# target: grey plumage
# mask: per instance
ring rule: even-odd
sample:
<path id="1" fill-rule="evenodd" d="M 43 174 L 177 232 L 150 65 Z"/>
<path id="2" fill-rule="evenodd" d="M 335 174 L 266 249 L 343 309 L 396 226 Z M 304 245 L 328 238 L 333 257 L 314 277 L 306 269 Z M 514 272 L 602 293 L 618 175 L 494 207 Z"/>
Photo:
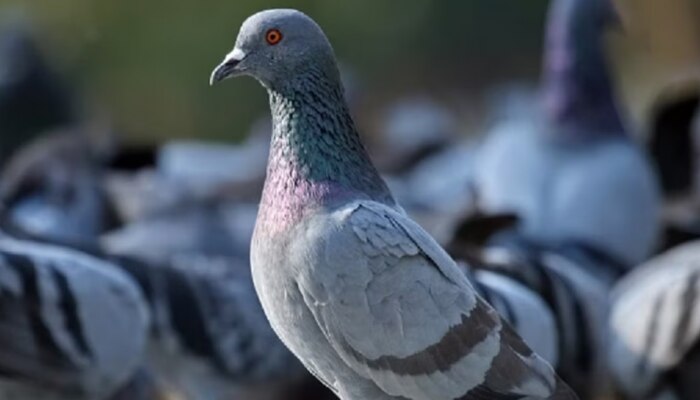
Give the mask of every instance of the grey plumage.
<path id="1" fill-rule="evenodd" d="M 146 339 L 148 316 L 144 301 L 138 288 L 112 264 L 69 249 L 15 239 L 3 235 L 0 239 L 0 380 L 0 397 L 24 399 L 104 399 L 114 393 L 135 374 L 142 360 Z"/>
<path id="2" fill-rule="evenodd" d="M 558 366 L 560 361 L 560 349 L 562 345 L 555 313 L 545 301 L 541 298 L 539 293 L 531 289 L 508 275 L 486 269 L 476 269 L 468 275 L 475 288 L 482 296 L 513 328 L 534 351 L 553 366 Z"/>
<path id="3" fill-rule="evenodd" d="M 268 89 L 273 119 L 272 141 L 266 181 L 251 248 L 253 279 L 262 304 L 275 332 L 313 374 L 344 400 L 433 399 L 576 399 L 575 395 L 555 374 L 549 365 L 533 352 L 480 296 L 442 248 L 397 206 L 363 148 L 346 106 L 332 47 L 319 26 L 303 13 L 293 10 L 267 10 L 251 16 L 243 24 L 234 49 L 212 75 L 212 83 L 241 74 L 253 75 Z"/>
<path id="4" fill-rule="evenodd" d="M 609 363 L 620 392 L 630 399 L 695 399 L 700 388 L 700 356 L 698 352 L 698 341 L 700 333 L 700 249 L 696 241 L 671 250 L 652 259 L 636 269 L 617 284 L 612 293 L 612 309 L 610 315 L 610 336 Z"/>
<path id="5" fill-rule="evenodd" d="M 539 340 L 553 340 L 552 344 L 558 348 L 558 359 L 554 365 L 561 376 L 583 397 L 592 398 L 608 392 L 609 386 L 607 363 L 607 337 L 608 293 L 618 276 L 608 272 L 616 268 L 606 265 L 610 261 L 589 249 L 572 247 L 549 248 L 515 240 L 510 236 L 488 246 L 473 264 L 477 271 L 487 271 L 500 277 L 513 279 L 527 288 L 532 296 L 537 296 L 543 301 L 556 324 L 556 333 L 543 333 Z M 541 325 L 540 317 L 518 320 L 513 324 L 518 333 Z M 514 298 L 501 287 L 496 292 L 513 308 Z"/>

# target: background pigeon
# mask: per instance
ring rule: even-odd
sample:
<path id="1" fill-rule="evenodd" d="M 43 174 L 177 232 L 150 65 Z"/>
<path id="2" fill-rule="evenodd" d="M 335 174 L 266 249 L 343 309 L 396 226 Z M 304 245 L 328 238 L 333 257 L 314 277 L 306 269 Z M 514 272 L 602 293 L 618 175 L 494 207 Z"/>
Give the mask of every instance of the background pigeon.
<path id="1" fill-rule="evenodd" d="M 69 249 L 12 238 L 3 233 L 0 239 L 0 297 L 2 301 L 0 316 L 0 397 L 11 399 L 89 399 L 107 398 L 117 392 L 137 374 L 144 356 L 149 320 L 145 302 L 138 287 L 112 264 Z"/>
<path id="2" fill-rule="evenodd" d="M 659 227 L 659 191 L 655 175 L 648 161 L 626 133 L 614 96 L 611 76 L 608 70 L 603 44 L 603 34 L 617 17 L 610 0 L 554 0 L 551 5 L 546 36 L 541 107 L 533 107 L 528 118 L 510 118 L 497 126 L 490 134 L 479 151 L 477 163 L 476 184 L 482 211 L 496 213 L 516 213 L 523 222 L 517 233 L 531 241 L 550 246 L 580 245 L 594 248 L 629 269 L 650 255 L 655 246 Z"/>
<path id="3" fill-rule="evenodd" d="M 227 399 L 238 396 L 253 400 L 279 397 L 281 392 L 290 399 L 302 398 L 293 393 L 305 386 L 310 378 L 299 362 L 276 337 L 262 311 L 251 278 L 248 251 L 257 207 L 233 202 L 226 198 L 209 197 L 195 201 L 187 201 L 175 208 L 164 210 L 112 232 L 102 238 L 102 245 L 108 254 L 137 281 L 148 299 L 153 316 L 151 350 L 148 358 L 156 374 L 170 387 L 190 399 Z"/>
<path id="4" fill-rule="evenodd" d="M 697 398 L 697 387 L 700 376 L 700 352 L 698 346 L 700 335 L 700 296 L 700 243 L 692 242 L 671 250 L 645 263 L 620 281 L 612 293 L 612 309 L 610 315 L 609 360 L 612 375 L 615 379 L 619 390 L 627 399 L 672 400 L 688 400 Z"/>

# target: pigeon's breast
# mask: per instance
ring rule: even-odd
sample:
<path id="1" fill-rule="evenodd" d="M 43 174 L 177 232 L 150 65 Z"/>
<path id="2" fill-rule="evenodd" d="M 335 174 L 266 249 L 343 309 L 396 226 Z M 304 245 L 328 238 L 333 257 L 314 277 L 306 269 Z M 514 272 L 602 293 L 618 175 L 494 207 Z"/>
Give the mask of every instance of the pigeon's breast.
<path id="1" fill-rule="evenodd" d="M 287 347 L 311 369 L 328 383 L 338 380 L 332 375 L 337 368 L 345 368 L 319 328 L 316 320 L 307 306 L 307 298 L 303 288 L 313 284 L 313 278 L 319 265 L 313 257 L 324 243 L 319 238 L 323 236 L 323 230 L 329 228 L 328 213 L 318 212 L 305 217 L 296 225 L 288 231 L 270 234 L 267 230 L 256 228 L 251 247 L 251 265 L 255 287 L 266 315 L 273 329 Z"/>
<path id="2" fill-rule="evenodd" d="M 295 330 L 304 323 L 306 308 L 299 292 L 297 282 L 304 269 L 308 267 L 294 251 L 305 238 L 306 222 L 301 222 L 291 229 L 277 232 L 271 232 L 257 224 L 251 246 L 251 265 L 253 278 L 256 290 L 266 314 L 276 332 L 286 342 L 284 336 L 299 335 Z"/>

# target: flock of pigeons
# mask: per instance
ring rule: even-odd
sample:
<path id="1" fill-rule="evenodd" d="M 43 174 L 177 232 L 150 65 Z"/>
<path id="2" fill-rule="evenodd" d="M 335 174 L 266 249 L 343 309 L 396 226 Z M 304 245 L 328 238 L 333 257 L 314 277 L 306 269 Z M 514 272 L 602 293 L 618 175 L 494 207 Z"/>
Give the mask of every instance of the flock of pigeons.
<path id="1" fill-rule="evenodd" d="M 649 156 L 630 133 L 617 104 L 603 45 L 603 34 L 620 21 L 610 0 L 552 0 L 548 21 L 542 82 L 536 96 L 519 93 L 500 103 L 492 130 L 475 142 L 459 141 L 452 115 L 427 99 L 400 102 L 388 115 L 382 143 L 365 151 L 350 114 L 331 46 L 320 27 L 307 16 L 295 10 L 267 10 L 245 20 L 235 46 L 212 75 L 212 84 L 240 74 L 255 77 L 269 91 L 272 119 L 255 124 L 246 142 L 236 145 L 172 142 L 155 149 L 123 147 L 111 133 L 85 120 L 72 92 L 54 75 L 23 27 L 11 27 L 0 36 L 0 399 L 205 399 L 375 399 L 497 399 L 690 400 L 700 397 L 700 261 L 700 247 L 691 141 L 698 100 L 683 101 L 661 114 Z"/>

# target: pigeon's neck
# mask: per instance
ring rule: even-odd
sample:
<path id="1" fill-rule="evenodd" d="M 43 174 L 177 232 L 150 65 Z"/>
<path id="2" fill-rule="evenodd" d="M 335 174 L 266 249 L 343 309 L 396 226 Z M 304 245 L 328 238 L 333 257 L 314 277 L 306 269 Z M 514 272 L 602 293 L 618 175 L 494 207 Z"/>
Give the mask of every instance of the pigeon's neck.
<path id="1" fill-rule="evenodd" d="M 273 130 L 267 174 L 261 205 L 261 216 L 279 229 L 299 221 L 307 211 L 323 207 L 328 207 L 359 199 L 369 199 L 394 205 L 390 192 L 371 162 L 361 142 L 345 102 L 342 88 L 337 78 L 329 77 L 316 71 L 312 71 L 281 89 L 268 89 L 273 121 Z"/>
<path id="2" fill-rule="evenodd" d="M 616 104 L 611 75 L 607 64 L 602 31 L 607 23 L 599 2 L 588 0 L 556 0 L 550 12 L 547 30 L 544 70 L 544 99 L 545 111 L 552 122 L 566 132 L 585 132 L 619 134 L 624 133 L 622 121 Z"/>

